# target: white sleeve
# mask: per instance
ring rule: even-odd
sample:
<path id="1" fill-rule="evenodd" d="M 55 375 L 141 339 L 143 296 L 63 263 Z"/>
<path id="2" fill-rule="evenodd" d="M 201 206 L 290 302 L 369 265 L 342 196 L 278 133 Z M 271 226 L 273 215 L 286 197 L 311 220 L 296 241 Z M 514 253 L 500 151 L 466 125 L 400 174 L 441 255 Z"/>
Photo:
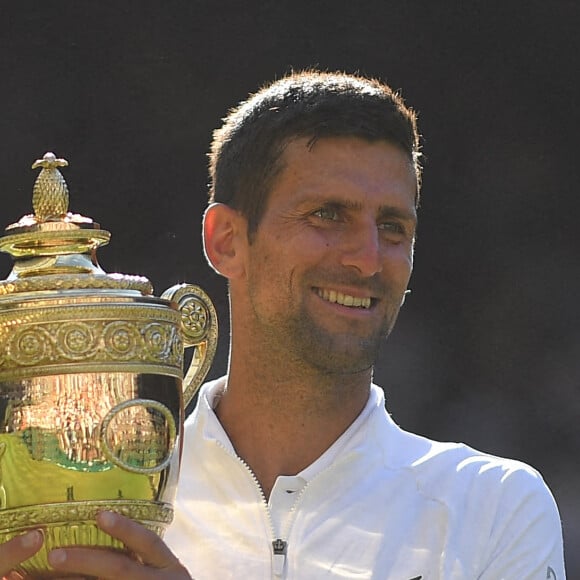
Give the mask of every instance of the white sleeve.
<path id="1" fill-rule="evenodd" d="M 561 521 L 555 501 L 550 491 L 539 474 L 529 469 L 516 469 L 507 473 L 502 483 L 503 493 L 497 507 L 495 522 L 490 532 L 489 550 L 480 561 L 485 563 L 477 580 L 565 580 L 565 573 Z"/>

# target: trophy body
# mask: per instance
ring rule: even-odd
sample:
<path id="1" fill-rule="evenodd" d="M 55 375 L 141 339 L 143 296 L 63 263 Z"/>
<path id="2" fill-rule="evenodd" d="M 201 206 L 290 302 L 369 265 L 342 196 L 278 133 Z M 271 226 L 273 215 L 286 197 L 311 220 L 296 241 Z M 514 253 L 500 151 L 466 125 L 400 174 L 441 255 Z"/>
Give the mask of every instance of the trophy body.
<path id="1" fill-rule="evenodd" d="M 27 216 L 6 230 L 0 248 L 17 258 L 11 277 L 0 283 L 0 543 L 33 528 L 44 530 L 45 547 L 17 571 L 46 579 L 54 575 L 47 561 L 48 551 L 55 547 L 78 544 L 123 549 L 123 545 L 100 530 L 94 522 L 97 512 L 111 509 L 128 516 L 161 535 L 171 521 L 180 460 L 184 409 L 206 374 L 214 356 L 217 339 L 216 313 L 208 297 L 198 286 L 179 285 L 156 298 L 146 278 L 104 273 L 96 263 L 95 247 L 108 241 L 109 234 L 85 217 L 57 213 L 40 193 L 47 215 Z M 63 180 L 50 157 L 41 175 L 53 192 L 55 180 Z M 194 347 L 190 368 L 183 379 L 184 348 Z"/>

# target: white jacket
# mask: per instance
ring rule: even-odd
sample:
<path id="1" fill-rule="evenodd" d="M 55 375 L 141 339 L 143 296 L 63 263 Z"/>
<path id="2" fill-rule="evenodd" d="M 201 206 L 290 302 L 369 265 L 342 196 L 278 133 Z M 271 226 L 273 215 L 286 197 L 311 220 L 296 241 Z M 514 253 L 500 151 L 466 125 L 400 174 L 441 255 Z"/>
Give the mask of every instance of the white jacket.
<path id="1" fill-rule="evenodd" d="M 213 398 L 224 386 L 224 378 L 202 387 L 198 407 L 186 423 L 183 462 L 176 504 L 176 515 L 165 539 L 196 580 L 278 580 L 356 579 L 429 580 L 493 580 L 565 580 L 561 526 L 556 504 L 540 475 L 526 464 L 482 454 L 462 444 L 435 442 L 401 430 L 385 411 L 383 390 L 373 385 L 366 409 L 341 438 L 301 476 L 288 478 L 293 494 L 273 490 L 269 507 L 250 469 L 238 458 L 212 409 Z"/>

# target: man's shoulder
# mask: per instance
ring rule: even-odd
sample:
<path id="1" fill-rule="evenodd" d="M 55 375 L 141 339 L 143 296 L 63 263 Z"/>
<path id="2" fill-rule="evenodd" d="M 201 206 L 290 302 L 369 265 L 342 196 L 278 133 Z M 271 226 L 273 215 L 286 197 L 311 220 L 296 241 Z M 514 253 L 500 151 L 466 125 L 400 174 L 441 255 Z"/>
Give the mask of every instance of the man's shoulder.
<path id="1" fill-rule="evenodd" d="M 545 493 L 546 486 L 539 472 L 529 465 L 519 460 L 503 457 L 479 450 L 461 442 L 445 442 L 407 431 L 396 424 L 388 414 L 380 433 L 385 463 L 391 469 L 402 469 L 413 474 L 419 486 L 433 490 L 451 490 L 468 489 L 472 492 L 480 491 L 483 495 L 491 490 L 501 490 L 506 492 L 514 489 L 516 494 L 526 490 L 538 493 Z"/>
<path id="2" fill-rule="evenodd" d="M 464 443 L 442 442 L 409 432 L 397 427 L 399 448 L 397 452 L 399 466 L 412 473 L 418 488 L 426 494 L 439 497 L 444 501 L 467 494 L 472 498 L 478 496 L 484 500 L 495 496 L 499 502 L 521 501 L 528 496 L 553 504 L 553 498 L 540 473 L 534 468 L 522 461 L 499 456 L 476 449 Z"/>
<path id="3" fill-rule="evenodd" d="M 543 479 L 537 470 L 522 461 L 491 454 L 471 447 L 463 443 L 450 443 L 434 441 L 430 441 L 430 448 L 428 453 L 416 459 L 411 468 L 424 477 L 434 478 L 444 481 L 448 479 L 472 485 L 478 485 L 483 488 L 490 486 L 500 486 L 508 488 L 515 483 L 519 489 L 523 485 L 527 487 L 534 487 L 539 483 L 543 486 Z"/>
<path id="4" fill-rule="evenodd" d="M 514 472 L 522 472 L 534 477 L 538 477 L 538 472 L 529 465 L 519 460 L 505 457 L 482 451 L 462 442 L 450 442 L 440 441 L 402 430 L 402 438 L 407 440 L 417 451 L 421 449 L 422 453 L 416 453 L 410 466 L 417 469 L 446 469 L 452 465 L 455 473 L 468 475 L 484 475 L 503 478 Z"/>

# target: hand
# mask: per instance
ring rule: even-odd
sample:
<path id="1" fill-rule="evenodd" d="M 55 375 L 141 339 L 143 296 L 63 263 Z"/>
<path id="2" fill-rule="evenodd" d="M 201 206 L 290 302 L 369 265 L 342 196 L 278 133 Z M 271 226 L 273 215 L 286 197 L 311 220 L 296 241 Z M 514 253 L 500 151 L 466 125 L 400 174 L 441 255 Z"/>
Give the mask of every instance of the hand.
<path id="1" fill-rule="evenodd" d="M 10 578 L 16 578 L 19 576 L 14 573 L 9 576 L 11 570 L 35 554 L 41 548 L 43 541 L 42 533 L 38 531 L 31 531 L 0 545 L 0 576 Z"/>
<path id="2" fill-rule="evenodd" d="M 97 517 L 98 526 L 112 536 L 122 541 L 133 554 L 133 557 L 119 552 L 83 547 L 61 548 L 51 551 L 49 555 L 49 563 L 57 571 L 97 577 L 101 580 L 191 580 L 191 576 L 162 540 L 155 534 L 134 521 L 113 512 L 101 512 Z"/>

